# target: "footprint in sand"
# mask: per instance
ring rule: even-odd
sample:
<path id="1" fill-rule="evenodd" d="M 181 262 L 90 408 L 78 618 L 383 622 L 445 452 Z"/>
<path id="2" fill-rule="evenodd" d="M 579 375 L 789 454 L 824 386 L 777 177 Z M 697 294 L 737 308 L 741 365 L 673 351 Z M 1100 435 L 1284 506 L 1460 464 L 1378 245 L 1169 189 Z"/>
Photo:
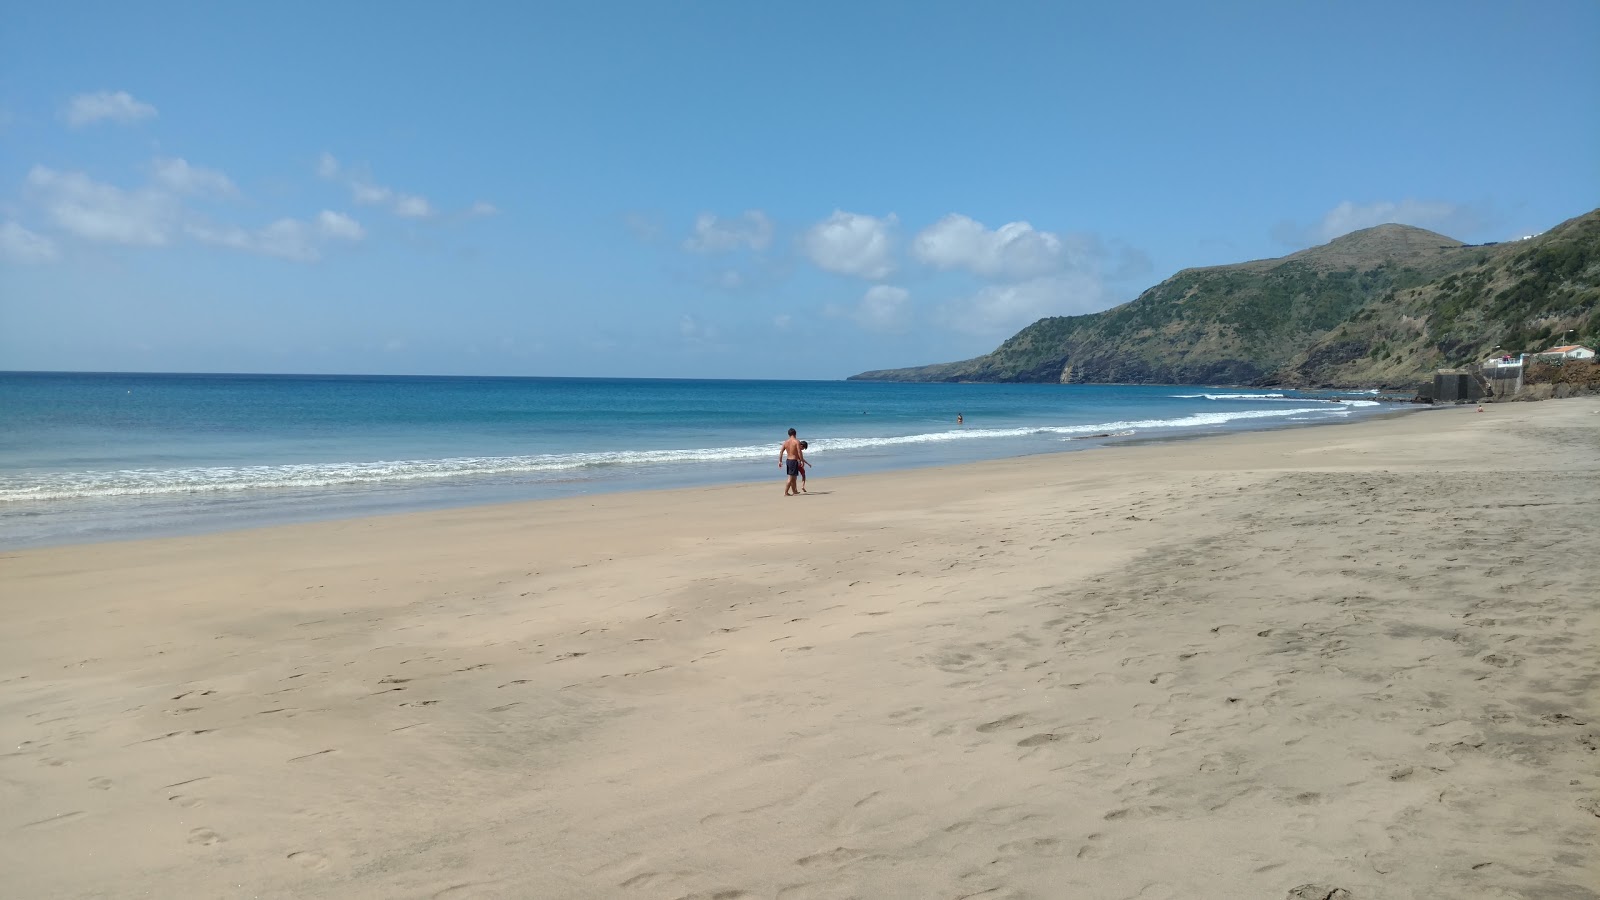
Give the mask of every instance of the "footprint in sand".
<path id="1" fill-rule="evenodd" d="M 795 865 L 803 867 L 812 867 L 819 866 L 838 867 L 858 859 L 863 855 L 861 851 L 841 846 L 831 850 L 808 855 L 795 860 Z"/>
<path id="2" fill-rule="evenodd" d="M 977 726 L 976 731 L 983 733 L 989 733 L 1006 728 L 1021 727 L 1025 724 L 1028 718 L 1025 714 L 1018 713 L 1009 715 Z"/>
<path id="3" fill-rule="evenodd" d="M 222 842 L 223 838 L 210 828 L 202 827 L 191 830 L 187 843 L 204 846 L 213 846 Z"/>
<path id="4" fill-rule="evenodd" d="M 1166 807 L 1158 806 L 1146 806 L 1142 807 L 1133 807 L 1116 809 L 1106 813 L 1102 818 L 1107 821 L 1130 820 L 1138 820 L 1161 815 L 1168 811 Z"/>
<path id="5" fill-rule="evenodd" d="M 1012 841 L 1002 844 L 997 849 L 997 853 L 1002 857 L 1035 856 L 1053 856 L 1064 852 L 1064 848 L 1060 839 L 1048 836 L 1042 836 Z"/>
<path id="6" fill-rule="evenodd" d="M 329 867 L 329 860 L 324 854 L 314 851 L 297 851 L 287 855 L 287 859 L 297 863 L 310 871 L 322 871 Z"/>
<path id="7" fill-rule="evenodd" d="M 619 883 L 619 887 L 627 889 L 645 889 L 669 884 L 674 880 L 674 876 L 666 873 L 651 871 L 647 871 L 632 876 Z"/>
<path id="8" fill-rule="evenodd" d="M 110 790 L 114 783 L 108 778 L 104 777 L 95 777 L 90 779 L 88 783 L 90 787 L 99 790 Z"/>
<path id="9" fill-rule="evenodd" d="M 432 900 L 470 900 L 470 898 L 486 898 L 492 896 L 500 896 L 499 892 L 494 889 L 501 885 L 501 881 L 488 881 L 456 884 L 431 894 Z"/>

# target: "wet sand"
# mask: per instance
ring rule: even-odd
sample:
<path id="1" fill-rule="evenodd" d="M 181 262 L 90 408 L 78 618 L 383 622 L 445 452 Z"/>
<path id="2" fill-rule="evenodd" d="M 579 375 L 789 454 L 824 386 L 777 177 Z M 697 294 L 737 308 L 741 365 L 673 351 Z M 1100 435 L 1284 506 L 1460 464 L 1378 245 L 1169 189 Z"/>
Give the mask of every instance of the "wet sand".
<path id="1" fill-rule="evenodd" d="M 812 495 L 787 500 L 773 483 L 597 497 L 13 553 L 0 558 L 0 895 L 21 897 L 814 898 L 1236 898 L 1327 897 L 1594 897 L 1600 886 L 1600 402 L 1588 399 L 1433 411 L 1384 420 L 848 478 L 812 478 Z"/>

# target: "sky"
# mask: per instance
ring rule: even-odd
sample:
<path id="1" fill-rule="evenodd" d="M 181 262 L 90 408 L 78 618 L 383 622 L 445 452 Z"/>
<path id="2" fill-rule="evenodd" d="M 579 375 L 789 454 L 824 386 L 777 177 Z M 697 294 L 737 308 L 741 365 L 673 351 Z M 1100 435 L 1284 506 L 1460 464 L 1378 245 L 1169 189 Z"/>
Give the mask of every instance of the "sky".
<path id="1" fill-rule="evenodd" d="M 0 3 L 0 370 L 159 371 L 822 379 L 981 355 L 1039 316 L 1090 313 L 1125 302 L 1181 269 L 1283 255 L 1363 227 L 1401 221 L 1475 244 L 1535 234 L 1600 204 L 1600 2 L 1216 3 L 482 3 L 476 4 Z"/>

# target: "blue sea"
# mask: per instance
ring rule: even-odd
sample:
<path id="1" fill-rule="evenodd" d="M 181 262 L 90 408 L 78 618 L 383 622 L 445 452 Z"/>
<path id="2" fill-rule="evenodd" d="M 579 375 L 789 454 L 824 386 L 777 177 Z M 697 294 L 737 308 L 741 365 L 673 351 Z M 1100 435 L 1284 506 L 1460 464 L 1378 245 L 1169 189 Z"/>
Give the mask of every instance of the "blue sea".
<path id="1" fill-rule="evenodd" d="M 1124 441 L 1346 421 L 1384 408 L 1363 395 L 1150 386 L 895 384 L 831 381 L 781 381 L 44 373 L 0 373 L 0 548 L 201 532 L 246 526 L 602 492 L 771 480 L 776 494 L 778 445 L 791 426 L 809 441 L 813 483 L 840 475 L 1068 451 Z"/>

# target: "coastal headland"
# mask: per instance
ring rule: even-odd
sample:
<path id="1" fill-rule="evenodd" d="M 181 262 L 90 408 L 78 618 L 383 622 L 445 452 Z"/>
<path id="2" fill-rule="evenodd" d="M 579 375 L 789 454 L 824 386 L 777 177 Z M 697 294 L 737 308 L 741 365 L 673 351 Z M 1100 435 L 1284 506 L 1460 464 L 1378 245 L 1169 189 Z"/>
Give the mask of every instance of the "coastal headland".
<path id="1" fill-rule="evenodd" d="M 20 897 L 814 898 L 839 897 L 1327 898 L 1595 897 L 1600 835 L 1600 399 L 1442 409 L 1371 421 L 813 481 L 810 496 L 783 498 L 779 482 L 570 499 L 9 553 L 0 559 L 0 893 Z"/>

